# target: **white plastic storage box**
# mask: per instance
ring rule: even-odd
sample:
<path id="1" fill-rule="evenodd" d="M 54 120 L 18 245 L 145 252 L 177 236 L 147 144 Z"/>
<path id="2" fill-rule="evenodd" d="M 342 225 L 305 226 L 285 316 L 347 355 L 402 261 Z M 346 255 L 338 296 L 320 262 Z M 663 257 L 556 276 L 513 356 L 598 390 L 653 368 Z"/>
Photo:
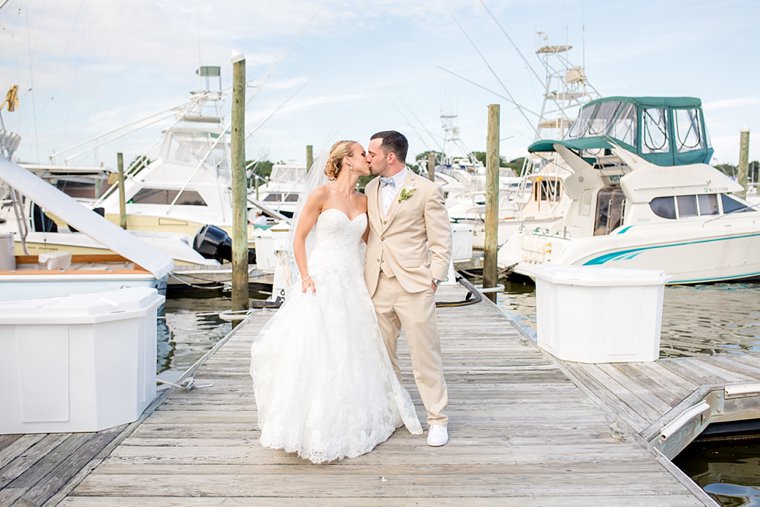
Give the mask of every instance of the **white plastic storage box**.
<path id="1" fill-rule="evenodd" d="M 0 233 L 0 271 L 4 270 L 7 271 L 16 269 L 16 262 L 14 252 L 14 241 L 12 233 Z"/>
<path id="2" fill-rule="evenodd" d="M 254 232 L 254 242 L 256 254 L 256 265 L 258 269 L 268 271 L 274 270 L 281 262 L 279 256 L 284 252 L 288 252 L 290 248 L 290 226 L 283 222 L 275 225 L 269 229 L 256 229 Z"/>
<path id="3" fill-rule="evenodd" d="M 152 288 L 126 288 L 117 290 L 55 298 L 0 302 L 0 434 L 97 431 L 137 420 L 156 395 L 156 326 L 157 310 L 165 299 Z"/>
<path id="4" fill-rule="evenodd" d="M 609 268 L 589 266 L 530 266 L 530 274 L 536 281 L 537 344 L 561 360 L 591 363 L 654 361 L 659 357 L 659 350 L 664 288 L 667 277 L 663 271 L 655 270 Z"/>
<path id="5" fill-rule="evenodd" d="M 473 227 L 471 224 L 463 223 L 451 223 L 452 235 L 452 260 L 457 261 L 468 261 L 472 259 L 473 255 Z"/>

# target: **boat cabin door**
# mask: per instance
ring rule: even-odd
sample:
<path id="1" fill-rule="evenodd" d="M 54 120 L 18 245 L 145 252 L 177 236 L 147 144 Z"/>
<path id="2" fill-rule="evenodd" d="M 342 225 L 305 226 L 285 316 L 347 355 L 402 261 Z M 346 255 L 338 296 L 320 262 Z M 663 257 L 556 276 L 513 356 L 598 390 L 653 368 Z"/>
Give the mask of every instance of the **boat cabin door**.
<path id="1" fill-rule="evenodd" d="M 597 195 L 597 203 L 594 227 L 594 236 L 606 235 L 620 226 L 623 221 L 625 206 L 625 195 L 621 188 L 616 187 L 614 188 L 604 188 L 600 189 Z"/>

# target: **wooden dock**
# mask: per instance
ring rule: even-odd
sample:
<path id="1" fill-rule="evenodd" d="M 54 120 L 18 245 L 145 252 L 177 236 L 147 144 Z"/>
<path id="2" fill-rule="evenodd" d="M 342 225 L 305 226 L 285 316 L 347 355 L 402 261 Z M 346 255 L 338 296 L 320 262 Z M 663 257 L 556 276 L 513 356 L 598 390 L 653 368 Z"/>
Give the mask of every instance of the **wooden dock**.
<path id="1" fill-rule="evenodd" d="M 82 469 L 56 484 L 53 464 L 43 465 L 48 456 L 74 436 L 0 436 L 0 505 L 60 505 L 68 507 L 117 506 L 378 505 L 497 506 L 653 505 L 664 506 L 715 505 L 709 497 L 666 459 L 666 454 L 711 420 L 758 416 L 756 397 L 747 386 L 760 381 L 760 356 L 744 354 L 661 360 L 651 363 L 585 365 L 558 361 L 523 336 L 495 305 L 486 300 L 476 305 L 439 309 L 444 365 L 449 390 L 450 444 L 438 449 L 426 446 L 424 436 L 412 436 L 403 428 L 367 455 L 326 465 L 314 465 L 282 452 L 261 448 L 257 441 L 256 410 L 248 373 L 250 341 L 273 313 L 262 310 L 243 323 L 195 375 L 198 384 L 213 383 L 211 387 L 192 390 L 173 389 L 137 424 L 111 430 L 97 454 L 76 461 Z M 402 349 L 403 381 L 412 394 L 423 422 L 425 416 L 411 376 L 407 353 Z M 444 286 L 438 296 L 445 300 L 462 299 L 462 287 Z M 687 418 L 706 400 L 709 408 Z M 743 385 L 739 391 L 725 391 L 725 385 Z M 73 453 L 74 441 L 59 454 Z"/>

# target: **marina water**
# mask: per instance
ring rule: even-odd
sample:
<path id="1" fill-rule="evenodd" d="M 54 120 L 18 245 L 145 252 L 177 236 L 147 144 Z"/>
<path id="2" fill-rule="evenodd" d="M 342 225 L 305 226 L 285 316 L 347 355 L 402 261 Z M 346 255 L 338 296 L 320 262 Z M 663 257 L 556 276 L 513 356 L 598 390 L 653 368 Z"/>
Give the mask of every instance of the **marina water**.
<path id="1" fill-rule="evenodd" d="M 665 288 L 661 340 L 661 357 L 678 357 L 741 351 L 760 352 L 760 283 L 727 283 L 689 286 L 669 286 Z M 197 291 L 191 294 L 170 295 L 166 302 L 165 317 L 159 321 L 158 371 L 172 373 L 185 371 L 232 329 L 231 324 L 219 318 L 218 312 L 232 308 L 230 295 Z M 743 437 L 739 440 L 722 440 L 718 442 L 695 442 L 675 459 L 676 464 L 721 504 L 727 506 L 760 505 L 760 439 Z M 505 291 L 499 294 L 497 304 L 526 333 L 535 337 L 535 285 L 531 282 L 506 282 Z"/>

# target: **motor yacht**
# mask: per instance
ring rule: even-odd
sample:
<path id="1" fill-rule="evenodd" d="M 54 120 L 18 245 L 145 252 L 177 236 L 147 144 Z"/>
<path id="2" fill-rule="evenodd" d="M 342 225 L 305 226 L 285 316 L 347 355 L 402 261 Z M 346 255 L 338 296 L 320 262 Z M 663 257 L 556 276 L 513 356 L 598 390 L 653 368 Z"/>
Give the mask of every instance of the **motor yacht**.
<path id="1" fill-rule="evenodd" d="M 564 181 L 564 190 L 571 201 L 565 216 L 549 226 L 525 225 L 499 250 L 499 264 L 518 274 L 530 275 L 530 267 L 537 264 L 617 267 L 664 270 L 671 285 L 751 279 L 760 274 L 760 212 L 735 194 L 743 189 L 738 183 L 709 164 L 713 149 L 709 145 L 700 99 L 687 97 L 606 97 L 586 104 L 565 140 L 539 140 L 528 147 L 531 153 L 556 153 L 573 172 Z"/>

